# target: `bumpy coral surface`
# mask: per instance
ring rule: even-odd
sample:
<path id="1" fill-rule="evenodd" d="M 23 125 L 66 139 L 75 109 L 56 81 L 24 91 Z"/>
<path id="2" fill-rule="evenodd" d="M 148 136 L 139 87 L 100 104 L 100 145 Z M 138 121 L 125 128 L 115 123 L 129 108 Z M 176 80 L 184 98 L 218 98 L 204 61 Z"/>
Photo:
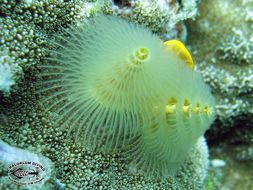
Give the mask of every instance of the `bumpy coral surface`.
<path id="1" fill-rule="evenodd" d="M 237 1 L 229 0 L 222 1 L 216 0 L 207 0 L 201 2 L 199 9 L 200 14 L 195 21 L 188 23 L 189 32 L 188 41 L 190 45 L 196 61 L 198 63 L 197 68 L 202 74 L 206 81 L 211 87 L 213 92 L 217 99 L 217 119 L 213 127 L 212 126 L 207 134 L 208 141 L 215 146 L 211 150 L 211 155 L 226 160 L 228 163 L 224 169 L 218 168 L 218 177 L 222 173 L 223 184 L 215 189 L 229 188 L 234 189 L 241 188 L 252 189 L 252 172 L 248 169 L 252 167 L 251 161 L 253 157 L 252 151 L 253 133 L 253 92 L 253 47 L 252 35 L 253 21 L 253 0 L 241 0 Z M 240 176 L 237 180 L 234 176 Z"/>
<path id="2" fill-rule="evenodd" d="M 149 28 L 154 32 L 164 39 L 179 38 L 184 41 L 186 38 L 187 32 L 183 21 L 189 18 L 195 17 L 197 13 L 197 4 L 196 0 L 186 1 L 181 1 L 181 4 L 176 1 L 172 0 L 167 1 L 165 0 L 127 0 L 126 2 L 122 1 L 118 2 L 115 10 L 116 14 L 120 15 L 125 18 L 139 24 L 141 24 Z"/>
<path id="3" fill-rule="evenodd" d="M 21 2 L 13 1 L 4 1 L 0 0 L 0 28 L 3 28 L 0 32 L 0 43 L 1 47 L 11 59 L 5 61 L 6 64 L 21 68 L 18 72 L 14 73 L 16 81 L 20 79 L 23 74 L 31 67 L 41 62 L 44 57 L 48 57 L 48 51 L 55 48 L 51 41 L 58 32 L 60 28 L 70 24 L 74 24 L 83 19 L 90 16 L 95 12 L 101 11 L 108 6 L 106 3 L 102 4 L 85 2 L 83 1 L 76 1 L 74 4 L 72 0 L 67 2 L 54 0 L 50 1 L 19 1 Z"/>

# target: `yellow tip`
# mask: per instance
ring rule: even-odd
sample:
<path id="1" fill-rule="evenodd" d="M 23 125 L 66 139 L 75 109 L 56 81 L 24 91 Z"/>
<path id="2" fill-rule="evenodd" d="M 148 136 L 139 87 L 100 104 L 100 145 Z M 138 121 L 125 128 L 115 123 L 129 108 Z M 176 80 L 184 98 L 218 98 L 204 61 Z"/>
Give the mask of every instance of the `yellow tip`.
<path id="1" fill-rule="evenodd" d="M 194 107 L 194 112 L 198 114 L 200 113 L 200 106 L 198 102 L 195 108 Z"/>
<path id="2" fill-rule="evenodd" d="M 165 41 L 164 44 L 165 44 L 167 48 L 171 49 L 174 53 L 178 54 L 179 58 L 183 60 L 188 67 L 193 70 L 194 70 L 194 63 L 192 57 L 190 53 L 184 45 L 183 43 L 177 40 L 167 40 L 169 41 Z"/>
<path id="3" fill-rule="evenodd" d="M 190 104 L 189 100 L 186 99 L 184 102 L 184 104 L 182 108 L 183 113 L 185 114 L 189 114 L 190 108 Z"/>
<path id="4" fill-rule="evenodd" d="M 170 98 L 172 99 L 169 99 L 165 107 L 165 110 L 166 114 L 170 114 L 174 113 L 176 106 L 177 100 L 174 98 Z"/>

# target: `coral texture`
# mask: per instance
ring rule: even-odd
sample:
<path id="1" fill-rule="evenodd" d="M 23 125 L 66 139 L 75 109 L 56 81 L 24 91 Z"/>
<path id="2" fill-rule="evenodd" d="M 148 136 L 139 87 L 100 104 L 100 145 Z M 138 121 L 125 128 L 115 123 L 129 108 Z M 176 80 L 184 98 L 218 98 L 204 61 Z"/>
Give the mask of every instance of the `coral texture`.
<path id="1" fill-rule="evenodd" d="M 0 67 L 0 77 L 1 75 L 0 82 L 0 90 L 4 92 L 2 93 L 8 94 L 10 90 L 10 87 L 14 84 L 13 75 L 11 71 L 11 69 L 9 65 L 5 64 L 1 64 Z"/>
<path id="2" fill-rule="evenodd" d="M 252 12 L 252 0 L 230 1 L 231 0 L 221 1 L 215 0 L 213 1 L 207 1 L 200 6 L 200 16 L 193 22 L 189 23 L 190 35 L 188 39 L 191 46 L 192 50 L 196 54 L 195 59 L 198 64 L 197 68 L 202 74 L 206 82 L 210 84 L 213 92 L 217 98 L 217 120 L 214 127 L 210 131 L 209 139 L 218 140 L 229 133 L 232 134 L 229 136 L 233 138 L 232 133 L 245 130 L 249 131 L 253 123 L 252 117 L 253 113 L 252 103 L 253 97 L 253 72 L 252 47 L 253 43 L 252 38 L 252 29 L 253 25 Z M 245 138 L 241 136 L 242 141 Z"/>
<path id="3" fill-rule="evenodd" d="M 188 41 L 195 56 L 193 56 L 198 64 L 197 68 L 202 74 L 205 80 L 210 86 L 217 99 L 217 120 L 207 133 L 206 137 L 213 146 L 211 149 L 211 155 L 227 161 L 228 164 L 224 168 L 212 169 L 210 173 L 216 175 L 210 179 L 222 179 L 218 182 L 208 181 L 216 185 L 215 189 L 252 189 L 252 185 L 250 178 L 252 178 L 252 171 L 248 170 L 252 167 L 253 118 L 253 61 L 252 57 L 253 53 L 252 29 L 253 27 L 253 0 L 241 0 L 237 1 L 229 0 L 222 1 L 216 0 L 207 0 L 201 2 L 199 9 L 200 15 L 193 21 L 188 23 L 189 34 Z M 237 180 L 235 176 L 240 176 Z"/>

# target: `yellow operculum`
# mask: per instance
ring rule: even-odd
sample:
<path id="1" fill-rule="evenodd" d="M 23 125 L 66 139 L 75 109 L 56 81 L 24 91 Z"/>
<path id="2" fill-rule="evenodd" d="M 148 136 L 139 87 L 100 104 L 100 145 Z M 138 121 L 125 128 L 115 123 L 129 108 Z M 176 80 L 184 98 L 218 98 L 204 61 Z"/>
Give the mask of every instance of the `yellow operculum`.
<path id="1" fill-rule="evenodd" d="M 178 40 L 167 40 L 169 41 L 165 41 L 164 43 L 168 49 L 171 49 L 174 53 L 178 55 L 180 59 L 184 61 L 187 66 L 191 69 L 194 70 L 194 63 L 192 57 L 190 53 L 184 45 L 183 43 Z"/>

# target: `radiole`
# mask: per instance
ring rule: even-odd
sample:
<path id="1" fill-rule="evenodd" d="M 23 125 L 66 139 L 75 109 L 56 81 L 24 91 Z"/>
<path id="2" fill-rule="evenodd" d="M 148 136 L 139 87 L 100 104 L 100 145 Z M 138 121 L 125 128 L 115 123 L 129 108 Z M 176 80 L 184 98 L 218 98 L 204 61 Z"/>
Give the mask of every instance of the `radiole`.
<path id="1" fill-rule="evenodd" d="M 41 66 L 43 70 L 42 74 L 45 80 L 40 91 L 44 96 L 43 104 L 47 110 L 57 114 L 57 122 L 64 128 L 74 133 L 77 142 L 81 142 L 94 150 L 107 152 L 120 151 L 133 164 L 148 175 L 153 175 L 165 177 L 174 173 L 179 167 L 194 144 L 210 125 L 214 118 L 214 108 L 215 102 L 210 90 L 197 72 L 193 71 L 194 65 L 191 55 L 181 42 L 175 40 L 164 42 L 144 27 L 131 23 L 117 17 L 100 15 L 89 22 L 71 28 L 64 33 L 70 37 L 61 36 L 62 42 L 54 42 L 60 46 L 58 50 L 53 51 L 54 57 L 49 58 L 49 64 Z"/>

